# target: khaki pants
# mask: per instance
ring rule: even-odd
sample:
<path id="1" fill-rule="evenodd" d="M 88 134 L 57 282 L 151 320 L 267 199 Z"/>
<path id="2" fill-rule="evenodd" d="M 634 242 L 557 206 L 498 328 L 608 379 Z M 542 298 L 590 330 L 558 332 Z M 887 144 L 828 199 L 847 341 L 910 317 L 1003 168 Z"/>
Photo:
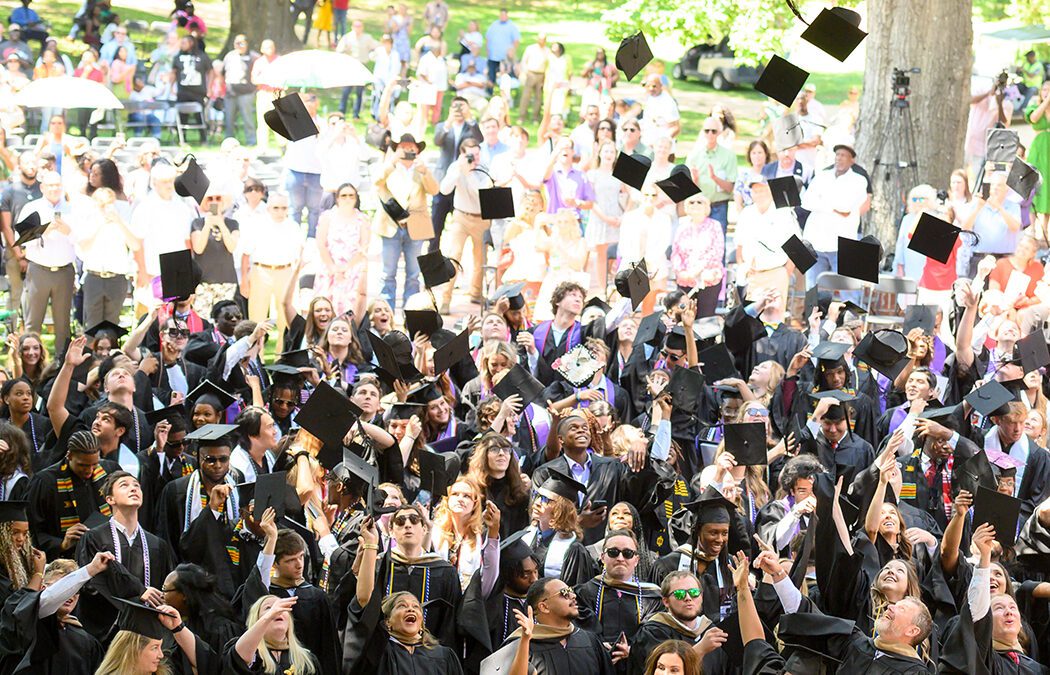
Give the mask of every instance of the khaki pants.
<path id="1" fill-rule="evenodd" d="M 293 283 L 295 266 L 291 265 L 276 269 L 253 264 L 250 270 L 248 304 L 248 317 L 251 321 L 260 322 L 270 317 L 271 312 L 275 312 L 276 328 L 279 337 L 277 347 L 279 354 L 283 349 L 283 333 L 288 324 L 284 306 L 284 300 L 289 283 Z"/>
<path id="2" fill-rule="evenodd" d="M 484 234 L 490 225 L 490 221 L 481 219 L 479 216 L 468 214 L 459 210 L 454 210 L 450 224 L 446 227 L 442 235 L 440 248 L 443 255 L 454 260 L 461 261 L 466 241 L 470 239 L 473 250 L 473 264 L 471 290 L 471 298 L 481 297 L 485 257 Z M 443 303 L 450 303 L 456 280 L 455 278 L 447 284 L 444 292 Z"/>
<path id="3" fill-rule="evenodd" d="M 527 72 L 522 86 L 519 113 L 519 122 L 523 123 L 526 119 L 529 110 L 530 102 L 535 97 L 534 120 L 538 120 L 542 112 L 542 104 L 544 99 L 543 90 L 545 77 L 545 73 L 539 73 Z"/>
<path id="4" fill-rule="evenodd" d="M 21 271 L 17 257 L 9 249 L 4 251 L 5 269 L 9 284 L 10 291 L 8 300 L 7 309 L 12 311 L 20 308 L 23 291 L 23 285 L 24 277 Z"/>
<path id="5" fill-rule="evenodd" d="M 788 297 L 790 279 L 786 267 L 780 267 L 762 271 L 750 271 L 747 276 L 747 295 L 752 301 L 756 300 L 768 289 L 772 289 L 778 292 L 780 306 L 783 311 Z"/>

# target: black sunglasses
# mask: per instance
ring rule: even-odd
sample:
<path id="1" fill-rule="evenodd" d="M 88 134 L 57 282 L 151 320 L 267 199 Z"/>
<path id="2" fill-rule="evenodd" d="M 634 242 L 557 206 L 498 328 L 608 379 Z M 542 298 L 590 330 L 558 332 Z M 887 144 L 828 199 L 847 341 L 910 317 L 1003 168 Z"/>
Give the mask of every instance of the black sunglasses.
<path id="1" fill-rule="evenodd" d="M 614 548 L 607 548 L 604 552 L 607 557 L 614 558 L 621 557 L 625 560 L 633 559 L 637 555 L 637 551 L 632 549 L 621 549 L 613 547 Z"/>
<path id="2" fill-rule="evenodd" d="M 394 524 L 398 526 L 404 526 L 408 522 L 415 526 L 422 522 L 422 518 L 416 513 L 410 513 L 412 514 L 398 515 L 393 520 Z"/>
<path id="3" fill-rule="evenodd" d="M 202 458 L 202 463 L 207 464 L 227 464 L 230 460 L 230 456 L 220 456 L 218 457 L 209 455 Z"/>
<path id="4" fill-rule="evenodd" d="M 190 338 L 191 332 L 187 329 L 170 328 L 167 330 L 167 334 L 170 338 L 175 339 Z"/>

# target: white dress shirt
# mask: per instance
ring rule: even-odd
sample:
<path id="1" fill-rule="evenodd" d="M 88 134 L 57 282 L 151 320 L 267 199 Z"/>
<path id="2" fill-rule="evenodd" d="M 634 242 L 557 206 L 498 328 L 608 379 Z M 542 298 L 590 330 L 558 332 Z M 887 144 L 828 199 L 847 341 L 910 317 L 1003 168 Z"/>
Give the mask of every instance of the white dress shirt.
<path id="1" fill-rule="evenodd" d="M 44 267 L 60 267 L 72 264 L 75 258 L 73 241 L 70 235 L 60 233 L 54 224 L 47 229 L 42 237 L 27 243 L 23 246 L 25 257 L 31 262 Z M 70 207 L 64 199 L 57 204 L 53 204 L 43 197 L 26 203 L 18 215 L 16 222 L 20 222 L 34 212 L 39 214 L 41 223 L 52 223 L 57 214 L 66 224 L 71 226 Z"/>
<path id="2" fill-rule="evenodd" d="M 187 249 L 191 226 L 196 214 L 182 198 L 174 197 L 170 200 L 163 200 L 154 191 L 141 201 L 133 212 L 131 227 L 132 232 L 142 240 L 144 259 L 147 273 L 154 277 L 160 274 L 159 256 L 164 253 Z"/>
<path id="3" fill-rule="evenodd" d="M 867 183 L 861 175 L 850 169 L 837 176 L 834 167 L 817 173 L 802 197 L 802 208 L 812 212 L 806 222 L 803 238 L 810 242 L 816 251 L 833 252 L 838 250 L 838 237 L 857 240 L 860 216 L 859 210 L 867 198 Z"/>

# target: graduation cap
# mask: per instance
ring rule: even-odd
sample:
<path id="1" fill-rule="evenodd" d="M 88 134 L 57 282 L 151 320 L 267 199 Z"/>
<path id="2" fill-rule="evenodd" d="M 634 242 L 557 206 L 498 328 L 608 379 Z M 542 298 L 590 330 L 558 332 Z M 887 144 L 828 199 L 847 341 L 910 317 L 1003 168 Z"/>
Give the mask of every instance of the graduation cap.
<path id="1" fill-rule="evenodd" d="M 278 472 L 259 474 L 255 482 L 239 484 L 237 487 L 242 490 L 241 497 L 241 502 L 247 505 L 249 493 L 254 500 L 253 514 L 256 519 L 260 519 L 267 508 L 274 508 L 276 520 L 285 516 L 285 497 L 290 487 L 287 482 L 287 471 Z"/>
<path id="2" fill-rule="evenodd" d="M 665 311 L 661 309 L 642 318 L 638 325 L 635 336 L 635 342 L 641 344 L 647 344 L 655 347 L 663 341 L 663 337 L 666 333 L 666 328 L 661 319 Z"/>
<path id="3" fill-rule="evenodd" d="M 521 560 L 531 554 L 531 548 L 521 540 L 531 531 L 528 529 L 524 529 L 511 534 L 500 542 L 499 547 L 501 554 L 501 561 L 505 556 L 516 560 Z"/>
<path id="4" fill-rule="evenodd" d="M 841 62 L 846 60 L 867 34 L 859 28 L 860 18 L 859 14 L 847 9 L 837 7 L 832 9 L 823 9 L 817 17 L 800 36 L 804 39 Z"/>
<path id="5" fill-rule="evenodd" d="M 728 500 L 713 486 L 709 486 L 697 500 L 683 504 L 682 507 L 696 514 L 694 527 L 696 532 L 704 524 L 728 524 L 730 520 L 730 514 L 736 511 L 736 506 Z"/>
<path id="6" fill-rule="evenodd" d="M 75 367 L 71 375 L 72 381 L 79 383 L 86 383 L 91 371 L 95 366 L 94 352 L 90 348 L 85 346 L 82 351 L 83 354 L 89 355 L 89 358 L 84 361 L 79 365 Z"/>
<path id="7" fill-rule="evenodd" d="M 427 450 L 418 453 L 420 488 L 429 490 L 434 500 L 446 495 L 449 482 L 448 469 L 446 456 Z"/>
<path id="8" fill-rule="evenodd" d="M 1018 524 L 1022 501 L 1010 495 L 1001 494 L 997 491 L 979 487 L 974 497 L 973 518 L 972 524 L 974 529 L 985 523 L 990 523 L 995 530 L 996 540 L 1005 548 L 1015 546 Z"/>
<path id="9" fill-rule="evenodd" d="M 615 66 L 623 72 L 629 82 L 653 59 L 653 54 L 642 31 L 636 34 L 622 39 L 615 56 Z"/>
<path id="10" fill-rule="evenodd" d="M 399 363 L 390 345 L 383 336 L 378 338 L 370 340 L 371 345 L 381 371 L 381 377 L 384 373 L 391 384 L 393 380 L 405 380 L 407 376 L 403 372 Z"/>
<path id="11" fill-rule="evenodd" d="M 834 671 L 840 661 L 832 655 L 829 645 L 848 640 L 854 631 L 855 622 L 818 613 L 796 613 L 780 615 L 778 636 L 784 645 L 782 652 L 786 660 L 784 672 L 799 673 Z M 814 657 L 824 662 L 825 658 L 828 663 L 814 663 Z"/>
<path id="12" fill-rule="evenodd" d="M 674 369 L 665 391 L 671 395 L 671 399 L 676 409 L 689 414 L 693 414 L 697 412 L 703 394 L 704 378 L 703 374 L 690 368 L 680 367 Z"/>
<path id="13" fill-rule="evenodd" d="M 775 120 L 773 124 L 773 139 L 775 152 L 779 152 L 800 145 L 805 139 L 805 134 L 802 126 L 801 119 L 797 113 L 789 112 Z M 789 178 L 794 178 L 794 176 L 789 176 Z"/>
<path id="14" fill-rule="evenodd" d="M 817 257 L 812 246 L 793 234 L 782 246 L 782 248 L 792 262 L 798 269 L 803 274 L 809 270 L 817 261 Z"/>
<path id="15" fill-rule="evenodd" d="M 774 55 L 766 65 L 754 86 L 756 90 L 788 107 L 792 105 L 809 76 L 809 72 L 798 67 L 778 55 Z"/>
<path id="16" fill-rule="evenodd" d="M 997 482 L 994 471 L 985 451 L 980 450 L 963 462 L 955 469 L 957 477 L 956 484 L 959 491 L 965 490 L 975 497 L 980 487 L 994 492 L 997 488 Z"/>
<path id="17" fill-rule="evenodd" d="M 434 382 L 425 382 L 419 386 L 414 388 L 407 393 L 407 402 L 419 405 L 426 405 L 433 401 L 441 399 L 444 395 Z"/>
<path id="18" fill-rule="evenodd" d="M 836 364 L 843 359 L 844 355 L 850 349 L 850 344 L 828 341 L 821 341 L 812 351 L 813 357 L 829 364 Z"/>
<path id="19" fill-rule="evenodd" d="M 881 373 L 893 381 L 905 367 L 908 361 L 908 341 L 906 336 L 898 331 L 887 329 L 867 333 L 854 350 L 854 357 L 865 362 L 872 368 Z"/>
<path id="20" fill-rule="evenodd" d="M 470 352 L 470 336 L 471 330 L 468 328 L 462 331 L 451 340 L 436 350 L 433 357 L 435 375 L 438 375 L 448 370 L 453 366 L 469 356 Z"/>
<path id="21" fill-rule="evenodd" d="M 191 441 L 197 441 L 199 446 L 227 446 L 232 448 L 235 444 L 235 440 L 229 437 L 240 428 L 235 424 L 207 424 L 195 430 L 186 436 L 184 440 Z"/>
<path id="22" fill-rule="evenodd" d="M 555 469 L 550 469 L 548 477 L 537 491 L 549 497 L 552 494 L 564 498 L 575 506 L 579 506 L 580 495 L 586 495 L 586 486 L 567 475 Z"/>
<path id="23" fill-rule="evenodd" d="M 97 509 L 93 509 L 83 523 L 88 529 L 93 529 L 102 526 L 109 524 L 109 517 L 102 515 Z"/>
<path id="24" fill-rule="evenodd" d="M 493 388 L 493 393 L 502 400 L 506 400 L 510 396 L 516 394 L 521 397 L 522 405 L 526 406 L 540 398 L 545 388 L 531 373 L 517 363 L 512 369 L 507 372 Z"/>
<path id="25" fill-rule="evenodd" d="M 841 390 L 824 390 L 809 393 L 809 397 L 818 402 L 821 398 L 830 398 L 835 399 L 836 404 L 829 407 L 824 417 L 830 421 L 838 421 L 844 419 L 848 419 L 848 409 L 846 404 L 856 401 L 856 396 L 845 392 Z"/>
<path id="26" fill-rule="evenodd" d="M 617 292 L 623 297 L 630 297 L 632 311 L 636 311 L 650 291 L 650 281 L 644 259 L 627 270 L 622 270 L 616 274 L 614 282 Z"/>
<path id="27" fill-rule="evenodd" d="M 882 257 L 882 246 L 878 239 L 870 234 L 859 240 L 838 236 L 838 260 L 837 273 L 844 276 L 875 284 L 879 283 L 879 270 Z"/>
<path id="28" fill-rule="evenodd" d="M 174 251 L 160 254 L 159 258 L 162 296 L 165 300 L 180 299 L 185 299 L 194 294 L 202 278 L 202 271 L 198 264 L 193 260 L 192 252 L 188 249 Z"/>
<path id="29" fill-rule="evenodd" d="M 986 417 L 1002 413 L 999 410 L 1015 399 L 1014 394 L 1001 383 L 996 380 L 992 380 L 970 393 L 963 398 L 975 410 Z"/>
<path id="30" fill-rule="evenodd" d="M 515 214 L 513 193 L 511 187 L 493 187 L 479 190 L 480 210 L 481 218 L 487 220 L 513 218 Z"/>
<path id="31" fill-rule="evenodd" d="M 932 408 L 928 408 L 918 415 L 919 418 L 922 418 L 934 420 L 943 419 L 948 417 L 957 415 L 961 408 L 962 403 L 958 403 L 951 406 Z"/>
<path id="32" fill-rule="evenodd" d="M 345 396 L 326 382 L 321 382 L 296 414 L 296 421 L 299 426 L 322 441 L 324 447 L 318 452 L 317 460 L 326 468 L 330 469 L 342 459 L 343 440 L 354 423 L 363 411 Z"/>
<path id="33" fill-rule="evenodd" d="M 185 407 L 182 403 L 170 406 L 160 409 L 150 411 L 145 414 L 146 420 L 152 427 L 163 421 L 171 420 L 176 417 L 185 417 L 186 413 Z"/>
<path id="34" fill-rule="evenodd" d="M 383 210 L 390 219 L 396 223 L 400 223 L 407 220 L 411 215 L 394 197 L 385 200 L 381 200 L 380 204 Z"/>
<path id="35" fill-rule="evenodd" d="M 772 179 L 767 182 L 776 208 L 798 207 L 801 206 L 801 199 L 800 195 L 801 181 L 798 177 L 791 175 Z M 793 235 L 793 238 L 797 239 L 797 235 Z M 810 264 L 805 269 L 809 269 Z"/>
<path id="36" fill-rule="evenodd" d="M 748 314 L 742 305 L 738 305 L 725 315 L 724 326 L 724 343 L 729 350 L 736 354 L 745 354 L 749 353 L 753 342 L 767 337 L 765 326 L 761 320 Z"/>
<path id="37" fill-rule="evenodd" d="M 7 500 L 5 501 L 0 501 L 0 522 L 28 522 L 27 510 L 28 502 L 23 500 Z"/>
<path id="38" fill-rule="evenodd" d="M 509 284 L 504 284 L 498 288 L 496 290 L 489 300 L 489 304 L 495 305 L 501 298 L 507 297 L 510 309 L 520 309 L 525 306 L 525 301 L 522 292 L 526 284 L 525 282 L 516 282 Z"/>
<path id="39" fill-rule="evenodd" d="M 390 405 L 387 416 L 389 420 L 407 420 L 414 416 L 422 417 L 423 411 L 423 406 L 415 402 L 395 402 Z"/>
<path id="40" fill-rule="evenodd" d="M 183 197 L 193 197 L 198 204 L 202 203 L 210 185 L 210 181 L 204 171 L 197 162 L 193 155 L 188 155 L 184 160 L 186 167 L 181 174 L 176 177 L 174 184 L 176 193 Z"/>
<path id="41" fill-rule="evenodd" d="M 431 289 L 451 281 L 456 275 L 456 267 L 454 261 L 444 256 L 438 249 L 416 257 L 426 287 Z"/>
<path id="42" fill-rule="evenodd" d="M 724 344 L 715 344 L 704 349 L 698 353 L 698 360 L 701 365 L 701 369 L 707 379 L 713 382 L 733 377 L 738 374 L 732 356 Z"/>
<path id="43" fill-rule="evenodd" d="M 621 151 L 615 160 L 612 173 L 613 177 L 625 184 L 637 190 L 641 190 L 645 182 L 646 177 L 651 166 L 651 160 L 640 154 L 630 154 Z"/>
<path id="44" fill-rule="evenodd" d="M 865 308 L 855 303 L 851 300 L 848 300 L 843 303 L 843 308 L 848 311 L 858 316 L 869 313 L 867 308 Z"/>
<path id="45" fill-rule="evenodd" d="M 429 337 L 439 330 L 443 327 L 443 322 L 439 313 L 433 309 L 411 310 L 405 309 L 405 327 L 409 337 L 413 339 L 420 333 Z"/>
<path id="46" fill-rule="evenodd" d="M 298 349 L 282 352 L 278 357 L 278 363 L 284 364 L 296 368 L 307 367 L 311 367 L 310 356 L 310 350 L 306 349 Z"/>
<path id="47" fill-rule="evenodd" d="M 1022 200 L 1027 200 L 1032 193 L 1042 181 L 1039 171 L 1019 157 L 1015 157 L 1011 166 L 1007 179 L 1007 184 L 1014 192 L 1020 196 Z"/>
<path id="48" fill-rule="evenodd" d="M 656 182 L 656 184 L 675 204 L 680 203 L 693 196 L 700 193 L 701 189 L 694 182 L 691 177 L 688 167 L 681 165 L 676 165 L 672 169 L 668 178 Z"/>
<path id="49" fill-rule="evenodd" d="M 724 425 L 724 438 L 726 451 L 732 453 L 737 465 L 746 466 L 762 466 L 767 464 L 766 431 L 766 425 L 762 422 L 749 422 L 747 423 L 730 423 Z"/>
<path id="50" fill-rule="evenodd" d="M 612 309 L 611 305 L 600 297 L 594 296 L 587 300 L 583 308 L 585 310 L 592 307 L 599 309 L 604 313 L 608 313 Z"/>
<path id="51" fill-rule="evenodd" d="M 1020 355 L 1022 369 L 1026 374 L 1045 366 L 1050 365 L 1050 354 L 1044 333 L 1041 329 L 1037 329 L 1016 343 L 1016 348 Z"/>
<path id="52" fill-rule="evenodd" d="M 744 646 L 740 627 L 739 614 L 737 611 L 732 611 L 725 616 L 725 618 L 712 625 L 711 628 L 716 628 L 726 633 L 727 637 L 724 643 L 719 648 L 726 656 L 728 663 L 740 664 L 744 662 Z"/>
<path id="53" fill-rule="evenodd" d="M 21 246 L 43 236 L 50 224 L 42 224 L 39 212 L 33 211 L 20 221 L 14 225 L 15 232 L 18 236 L 14 246 Z"/>
<path id="54" fill-rule="evenodd" d="M 680 325 L 675 325 L 666 333 L 664 343 L 665 349 L 686 350 L 686 332 L 684 327 Z M 695 342 L 700 342 L 694 330 L 692 335 Z"/>
<path id="55" fill-rule="evenodd" d="M 920 216 L 908 244 L 909 249 L 920 253 L 943 264 L 947 264 L 962 229 L 927 212 L 923 212 Z"/>
<path id="56" fill-rule="evenodd" d="M 927 335 L 931 335 L 935 333 L 935 326 L 937 307 L 933 305 L 913 305 L 906 306 L 903 324 L 903 330 L 906 334 L 915 328 L 919 328 Z"/>
<path id="57" fill-rule="evenodd" d="M 284 363 L 276 363 L 264 366 L 264 369 L 272 374 L 274 384 L 281 384 L 287 386 L 296 386 L 302 383 L 304 376 L 297 367 Z"/>
<path id="58" fill-rule="evenodd" d="M 319 134 L 317 127 L 299 94 L 293 93 L 273 100 L 273 109 L 264 113 L 264 120 L 268 127 L 281 136 L 290 141 L 297 141 Z"/>
<path id="59" fill-rule="evenodd" d="M 226 409 L 237 400 L 234 396 L 216 385 L 209 380 L 206 379 L 193 390 L 187 394 L 186 399 L 189 403 L 194 404 L 199 401 L 211 404 L 217 403 L 220 411 Z M 203 400 L 205 396 L 209 399 Z"/>
<path id="60" fill-rule="evenodd" d="M 107 320 L 104 320 L 84 330 L 84 334 L 89 337 L 94 338 L 98 337 L 100 333 L 104 334 L 108 333 L 118 341 L 130 332 L 119 325 Z"/>
<path id="61" fill-rule="evenodd" d="M 694 323 L 694 333 L 701 341 L 714 339 L 723 334 L 724 328 L 724 319 L 716 315 L 697 319 Z"/>
<path id="62" fill-rule="evenodd" d="M 162 640 L 171 633 L 160 622 L 158 616 L 163 615 L 172 616 L 165 612 L 145 604 L 138 600 L 128 600 L 115 596 L 108 599 L 117 603 L 118 612 L 117 623 L 120 630 L 131 632 L 149 639 Z"/>
<path id="63" fill-rule="evenodd" d="M 993 127 L 986 132 L 986 161 L 1001 164 L 1013 164 L 1017 157 L 1017 150 L 1020 144 L 1020 140 L 1017 132 L 1010 129 Z M 1028 194 L 1022 197 L 1027 198 Z"/>

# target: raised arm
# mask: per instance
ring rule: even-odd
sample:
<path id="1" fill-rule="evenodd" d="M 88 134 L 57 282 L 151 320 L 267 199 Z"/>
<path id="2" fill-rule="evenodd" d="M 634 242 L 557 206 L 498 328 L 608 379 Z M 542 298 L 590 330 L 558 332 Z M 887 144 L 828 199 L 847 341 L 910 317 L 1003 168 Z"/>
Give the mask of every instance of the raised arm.
<path id="1" fill-rule="evenodd" d="M 946 527 L 942 536 L 941 553 L 940 559 L 943 572 L 947 575 L 954 575 L 957 569 L 966 516 L 972 504 L 972 495 L 967 491 L 961 490 L 954 500 L 953 507 L 953 515 Z"/>
<path id="2" fill-rule="evenodd" d="M 975 357 L 971 343 L 979 298 L 977 294 L 969 284 L 965 284 L 960 290 L 961 295 L 965 309 L 960 321 L 956 338 L 956 359 L 959 366 L 964 369 L 969 369 L 973 365 Z"/>
<path id="3" fill-rule="evenodd" d="M 158 307 L 154 306 L 133 330 L 129 336 L 122 349 L 125 355 L 138 363 L 139 358 L 138 349 L 145 337 L 153 321 L 157 319 L 158 311 Z"/>
<path id="4" fill-rule="evenodd" d="M 379 536 L 374 522 L 370 517 L 366 517 L 362 522 L 360 530 L 360 567 L 357 574 L 356 599 L 360 607 L 365 607 L 369 602 L 374 591 L 376 560 L 378 553 Z"/>
<path id="5" fill-rule="evenodd" d="M 291 612 L 297 601 L 297 596 L 277 599 L 263 615 L 239 637 L 235 645 L 235 650 L 238 657 L 246 664 L 252 664 L 256 657 L 256 651 L 273 621 L 282 614 L 286 614 L 289 621 L 292 621 Z"/>
<path id="6" fill-rule="evenodd" d="M 50 392 L 47 403 L 47 411 L 56 435 L 59 435 L 70 415 L 66 407 L 66 402 L 73 370 L 89 358 L 88 354 L 82 353 L 87 340 L 86 336 L 81 336 L 72 341 L 66 352 L 63 363 Z"/>
<path id="7" fill-rule="evenodd" d="M 882 508 L 885 498 L 886 489 L 891 479 L 893 472 L 897 471 L 896 451 L 903 441 L 904 437 L 901 431 L 897 429 L 891 437 L 886 447 L 878 458 L 879 474 L 879 480 L 869 504 L 865 519 L 864 528 L 870 540 L 874 543 L 879 533 L 879 526 Z"/>

